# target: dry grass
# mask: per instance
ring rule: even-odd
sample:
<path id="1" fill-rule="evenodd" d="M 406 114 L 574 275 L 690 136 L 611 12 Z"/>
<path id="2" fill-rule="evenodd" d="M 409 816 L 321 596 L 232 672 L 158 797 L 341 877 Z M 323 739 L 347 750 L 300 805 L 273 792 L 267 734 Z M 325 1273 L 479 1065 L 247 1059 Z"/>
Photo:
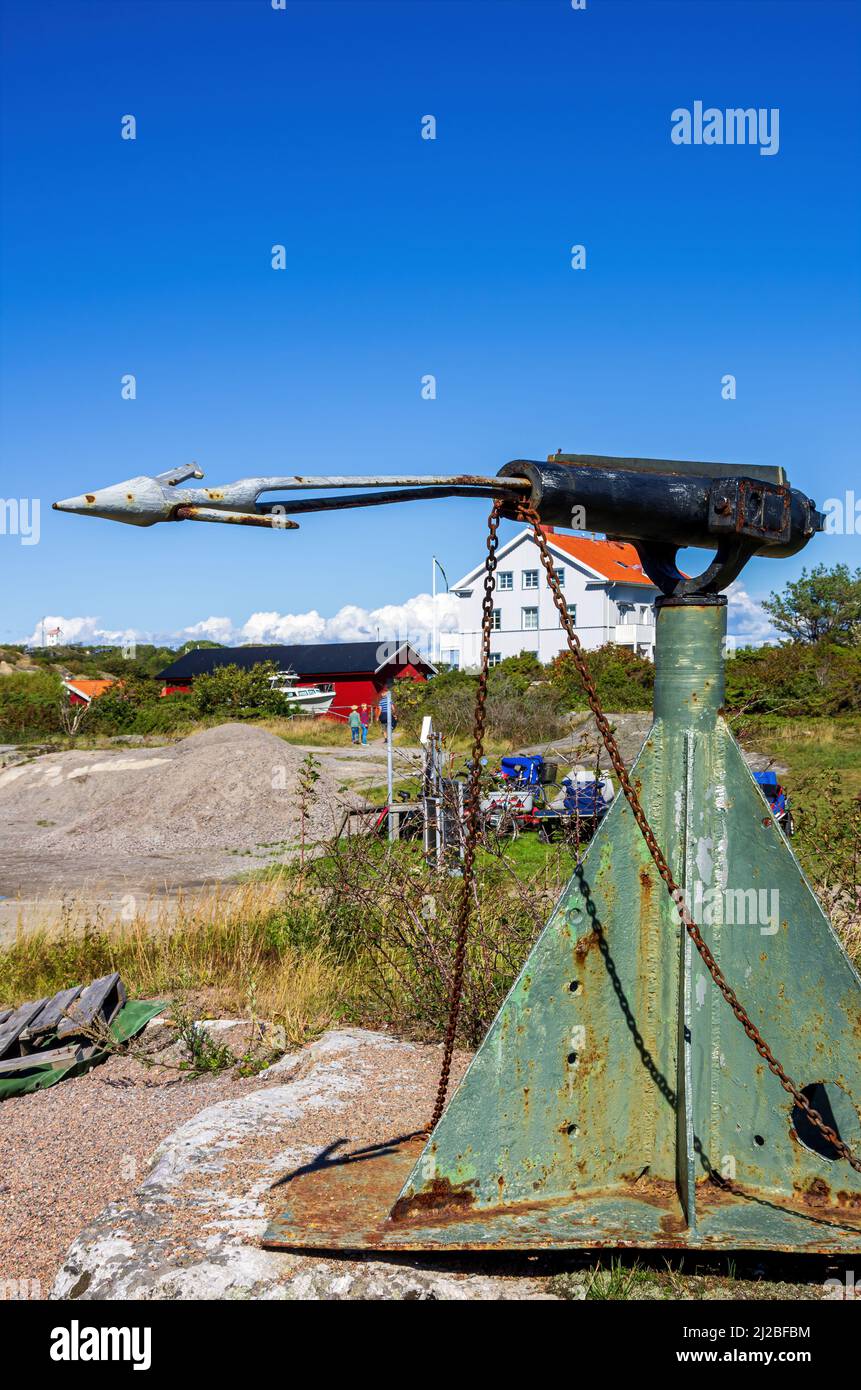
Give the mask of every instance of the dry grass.
<path id="1" fill-rule="evenodd" d="M 321 747 L 345 747 L 352 746 L 350 730 L 345 721 L 322 718 L 304 718 L 298 717 L 293 719 L 272 719 L 255 721 L 258 725 L 281 737 L 288 743 Z M 369 743 L 381 743 L 382 735 L 378 725 L 372 725 L 369 731 Z"/>
<path id="2" fill-rule="evenodd" d="M 0 999 L 8 1005 L 44 995 L 118 969 L 131 995 L 146 997 L 194 993 L 200 1008 L 211 1014 L 245 1013 L 251 997 L 259 1014 L 283 1025 L 289 1042 L 300 1042 L 342 1016 L 360 992 L 361 969 L 312 940 L 315 908 L 299 878 L 218 889 L 203 897 L 190 898 L 148 913 L 145 907 L 128 921 L 105 922 L 88 907 L 69 904 L 56 928 L 20 932 L 12 945 L 0 953 Z"/>

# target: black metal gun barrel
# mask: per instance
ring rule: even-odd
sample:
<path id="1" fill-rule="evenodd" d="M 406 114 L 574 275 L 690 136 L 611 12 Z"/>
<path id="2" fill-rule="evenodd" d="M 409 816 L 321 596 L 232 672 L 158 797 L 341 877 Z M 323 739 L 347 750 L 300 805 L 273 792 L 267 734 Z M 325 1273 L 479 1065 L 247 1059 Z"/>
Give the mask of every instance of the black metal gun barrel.
<path id="1" fill-rule="evenodd" d="M 765 551 L 776 558 L 795 555 L 824 524 L 812 500 L 784 482 L 768 481 L 766 469 L 752 469 L 748 478 L 742 470 L 715 464 L 713 474 L 706 471 L 710 465 L 683 466 L 675 473 L 671 461 L 661 473 L 661 461 L 603 459 L 592 464 L 514 460 L 500 469 L 500 477 L 523 477 L 531 483 L 531 499 L 544 525 L 599 532 L 613 538 L 690 547 L 714 548 L 727 540 L 743 541 L 750 553 Z M 514 503 L 505 506 L 505 515 L 515 516 Z M 783 478 L 782 470 L 773 470 L 773 476 Z"/>

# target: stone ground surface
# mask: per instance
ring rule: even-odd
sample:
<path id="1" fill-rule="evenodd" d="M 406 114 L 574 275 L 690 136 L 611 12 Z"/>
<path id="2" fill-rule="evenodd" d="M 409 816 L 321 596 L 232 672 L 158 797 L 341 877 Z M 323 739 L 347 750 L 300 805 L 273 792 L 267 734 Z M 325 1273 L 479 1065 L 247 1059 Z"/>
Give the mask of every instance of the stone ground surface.
<path id="1" fill-rule="evenodd" d="M 376 1143 L 414 1130 L 425 1120 L 440 1049 L 408 1043 L 363 1030 L 331 1031 L 299 1053 L 285 1058 L 265 1074 L 278 1083 L 216 1104 L 189 1119 L 157 1146 L 146 1175 L 128 1200 L 110 1204 L 84 1228 L 67 1253 L 50 1295 L 55 1299 L 202 1299 L 225 1298 L 276 1300 L 337 1299 L 522 1299 L 550 1297 L 539 1281 L 522 1274 L 494 1273 L 398 1258 L 331 1259 L 262 1250 L 259 1243 L 270 1213 L 283 1203 L 283 1188 L 273 1187 L 287 1172 L 315 1157 L 324 1145 L 344 1138 L 351 1144 Z M 455 1075 L 461 1074 L 466 1058 L 458 1058 Z"/>

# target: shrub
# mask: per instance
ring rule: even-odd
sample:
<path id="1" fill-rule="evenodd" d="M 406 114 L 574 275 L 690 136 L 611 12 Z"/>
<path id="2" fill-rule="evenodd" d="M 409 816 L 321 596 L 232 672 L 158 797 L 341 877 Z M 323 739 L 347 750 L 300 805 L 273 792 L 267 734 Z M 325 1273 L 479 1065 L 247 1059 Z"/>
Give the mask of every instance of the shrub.
<path id="1" fill-rule="evenodd" d="M 61 679 L 56 673 L 39 671 L 0 677 L 0 740 L 15 742 L 56 735 L 61 732 L 60 708 L 64 695 Z"/>
<path id="2" fill-rule="evenodd" d="M 726 665 L 726 706 L 731 713 L 774 714 L 785 716 L 829 716 L 861 710 L 861 649 L 848 648 L 827 642 L 808 644 L 792 642 L 778 646 L 741 650 Z"/>
<path id="3" fill-rule="evenodd" d="M 654 664 L 638 655 L 630 648 L 609 643 L 586 654 L 600 700 L 605 709 L 615 712 L 646 711 L 651 709 L 654 684 Z M 563 708 L 570 710 L 588 709 L 588 701 L 571 654 L 563 651 L 552 663 L 550 680 Z"/>
<path id="4" fill-rule="evenodd" d="M 277 674 L 277 665 L 272 661 L 259 663 L 248 669 L 231 665 L 218 668 L 211 673 L 197 677 L 194 682 L 191 699 L 198 713 L 203 716 L 214 715 L 236 718 L 253 718 L 261 716 L 282 716 L 288 714 L 293 707 L 288 697 L 270 685 L 270 677 Z"/>
<path id="5" fill-rule="evenodd" d="M 461 887 L 460 879 L 433 871 L 409 843 L 368 845 L 364 837 L 330 844 L 328 855 L 315 863 L 314 872 L 320 891 L 320 948 L 341 953 L 348 942 L 350 957 L 363 963 L 364 1007 L 370 1021 L 392 1024 L 425 1037 L 441 1037 L 446 1025 L 455 954 L 456 919 Z M 572 868 L 569 853 L 549 850 L 540 869 L 522 878 L 504 853 L 479 855 L 474 912 L 470 930 L 458 1036 L 466 1045 L 477 1046 L 511 986 Z"/>
<path id="6" fill-rule="evenodd" d="M 564 723 L 560 717 L 558 695 L 547 681 L 537 682 L 532 677 L 545 675 L 545 669 L 528 653 L 501 663 L 489 672 L 486 731 L 489 739 L 512 745 L 527 744 L 557 738 L 564 730 Z M 453 739 L 468 738 L 474 723 L 478 678 L 474 672 L 449 670 L 424 683 L 404 679 L 395 682 L 394 705 L 399 719 L 412 738 L 417 735 L 423 716 L 431 715 L 437 728 Z"/>

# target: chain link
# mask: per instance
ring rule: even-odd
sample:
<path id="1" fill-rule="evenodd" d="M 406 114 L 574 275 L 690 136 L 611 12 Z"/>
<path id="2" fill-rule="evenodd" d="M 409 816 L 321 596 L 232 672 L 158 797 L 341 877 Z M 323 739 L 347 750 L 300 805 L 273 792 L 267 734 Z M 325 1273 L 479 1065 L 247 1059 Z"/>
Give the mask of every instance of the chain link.
<path id="1" fill-rule="evenodd" d="M 616 775 L 659 874 L 675 904 L 682 923 L 716 985 L 763 1060 L 814 1127 L 852 1168 L 861 1174 L 861 1161 L 814 1107 L 778 1061 L 727 980 L 692 916 L 642 807 L 598 695 L 580 640 L 573 626 L 537 510 L 529 501 L 518 505 L 518 519 L 530 524 L 572 657 L 587 696 L 588 702 Z M 448 1020 L 435 1106 L 429 1129 L 435 1128 L 445 1107 L 462 997 L 469 926 L 474 888 L 474 865 L 479 826 L 481 765 L 486 719 L 486 701 L 501 502 L 496 502 L 490 514 L 482 607 L 482 635 L 480 668 L 473 733 L 472 758 L 465 808 L 465 851 L 456 925 L 456 941 Z"/>
<path id="2" fill-rule="evenodd" d="M 493 506 L 488 521 L 487 553 L 482 604 L 482 632 L 480 666 L 473 730 L 472 753 L 464 811 L 464 855 L 455 933 L 455 953 L 450 994 L 449 1012 L 436 1098 L 430 1129 L 434 1129 L 445 1107 L 462 997 L 468 935 L 474 888 L 474 869 L 480 818 L 481 776 L 486 714 L 486 704 L 498 540 L 501 504 L 498 500 Z"/>

